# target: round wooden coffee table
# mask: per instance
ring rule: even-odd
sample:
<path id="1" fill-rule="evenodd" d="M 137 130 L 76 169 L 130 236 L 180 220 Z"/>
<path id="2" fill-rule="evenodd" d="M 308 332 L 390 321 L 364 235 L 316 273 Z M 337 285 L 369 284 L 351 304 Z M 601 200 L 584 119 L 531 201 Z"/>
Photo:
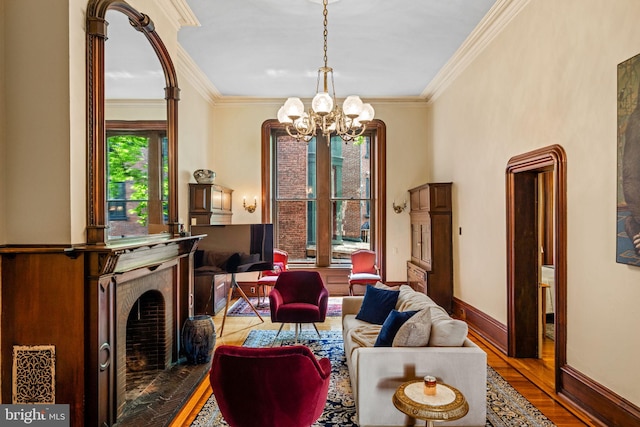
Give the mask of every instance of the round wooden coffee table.
<path id="1" fill-rule="evenodd" d="M 435 421 L 448 421 L 460 419 L 466 415 L 469 409 L 467 401 L 460 391 L 453 387 L 442 383 L 437 383 L 435 395 L 425 395 L 423 391 L 423 380 L 413 380 L 403 384 L 397 389 L 392 398 L 394 406 L 402 412 L 416 419 L 425 420 L 428 427 L 433 427 Z"/>

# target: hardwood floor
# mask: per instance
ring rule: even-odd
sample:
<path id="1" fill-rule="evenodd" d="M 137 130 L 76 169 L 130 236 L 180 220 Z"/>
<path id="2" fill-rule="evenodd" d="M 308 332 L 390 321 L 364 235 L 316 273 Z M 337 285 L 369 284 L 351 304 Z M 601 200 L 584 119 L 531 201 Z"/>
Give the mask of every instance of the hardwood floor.
<path id="1" fill-rule="evenodd" d="M 554 393 L 553 380 L 553 341 L 546 338 L 543 341 L 543 359 L 516 359 L 508 358 L 494 347 L 472 331 L 470 331 L 469 337 L 486 352 L 488 364 L 493 368 L 519 392 L 533 404 L 546 416 L 559 427 L 570 426 L 597 426 L 587 415 L 565 403 Z M 268 317 L 264 317 L 264 324 L 256 316 L 251 317 L 227 317 L 222 337 L 217 336 L 216 347 L 222 344 L 237 345 L 242 345 L 252 329 L 278 329 L 280 325 L 273 325 Z M 171 427 L 189 426 L 211 394 L 208 378 L 205 378 L 189 402 L 172 422 Z M 326 322 L 317 325 L 320 330 L 341 330 L 341 317 L 328 317 Z M 223 319 L 223 310 L 213 318 L 218 335 Z M 533 381 L 540 383 L 538 387 Z"/>

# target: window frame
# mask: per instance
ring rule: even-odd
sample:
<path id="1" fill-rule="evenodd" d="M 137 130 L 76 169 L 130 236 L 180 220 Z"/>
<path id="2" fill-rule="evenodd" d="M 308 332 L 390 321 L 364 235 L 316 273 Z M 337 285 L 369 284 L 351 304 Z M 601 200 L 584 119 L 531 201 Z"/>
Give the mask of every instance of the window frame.
<path id="1" fill-rule="evenodd" d="M 375 136 L 372 140 L 370 150 L 374 160 L 371 166 L 375 179 L 370 181 L 371 200 L 373 204 L 372 209 L 376 219 L 376 226 L 369 237 L 371 244 L 371 249 L 376 252 L 377 264 L 380 268 L 384 279 L 386 268 L 385 261 L 386 243 L 386 125 L 381 120 L 376 119 L 369 124 L 367 128 L 375 131 Z M 271 147 L 273 131 L 285 130 L 284 125 L 279 123 L 275 118 L 264 122 L 262 126 L 261 139 L 261 166 L 262 186 L 261 190 L 262 214 L 262 223 L 272 223 L 272 204 L 273 200 L 272 177 L 273 154 Z M 349 268 L 348 264 L 331 263 L 331 255 L 322 257 L 318 256 L 314 264 L 304 264 L 306 268 L 324 268 L 328 267 L 343 268 Z"/>
<path id="2" fill-rule="evenodd" d="M 167 225 L 168 219 L 164 212 L 163 205 L 170 203 L 170 188 L 168 198 L 164 198 L 163 182 L 169 182 L 169 176 L 163 176 L 163 170 L 169 157 L 168 134 L 167 120 L 105 120 L 105 148 L 108 144 L 108 140 L 111 136 L 122 135 L 133 135 L 147 137 L 154 147 L 149 154 L 147 161 L 149 182 L 154 181 L 157 188 L 150 190 L 153 194 L 147 195 L 147 199 L 142 200 L 125 198 L 121 200 L 113 200 L 109 198 L 108 191 L 105 192 L 106 218 L 107 226 L 112 220 L 109 215 L 109 204 L 115 202 L 125 203 L 146 201 L 148 210 L 147 233 L 141 234 L 124 235 L 119 237 L 140 237 L 154 234 L 151 229 L 158 226 L 158 222 Z M 126 218 L 118 219 L 113 219 L 114 222 L 127 221 L 131 218 L 127 213 Z M 118 236 L 107 233 L 108 239 L 117 239 Z M 163 147 L 163 140 L 166 140 L 167 146 Z M 166 156 L 162 154 L 166 147 L 167 151 Z M 110 178 L 106 176 L 107 186 Z"/>

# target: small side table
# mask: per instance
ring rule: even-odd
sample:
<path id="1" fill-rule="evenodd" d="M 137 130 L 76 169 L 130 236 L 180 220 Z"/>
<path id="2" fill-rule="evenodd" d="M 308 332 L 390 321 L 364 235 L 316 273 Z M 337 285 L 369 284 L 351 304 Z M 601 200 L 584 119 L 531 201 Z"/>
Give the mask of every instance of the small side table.
<path id="1" fill-rule="evenodd" d="M 416 419 L 426 420 L 426 426 L 433 427 L 435 421 L 450 421 L 459 419 L 463 417 L 468 413 L 469 407 L 467 401 L 460 391 L 453 387 L 442 383 L 437 383 L 436 388 L 436 394 L 432 396 L 425 395 L 423 391 L 424 380 L 413 380 L 403 384 L 397 389 L 392 398 L 394 406 L 402 412 Z"/>

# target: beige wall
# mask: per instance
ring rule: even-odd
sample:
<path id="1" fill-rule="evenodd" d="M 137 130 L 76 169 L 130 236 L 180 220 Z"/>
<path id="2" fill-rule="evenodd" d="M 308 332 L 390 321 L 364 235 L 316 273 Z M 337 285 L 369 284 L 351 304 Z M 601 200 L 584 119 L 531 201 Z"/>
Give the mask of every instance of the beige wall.
<path id="1" fill-rule="evenodd" d="M 85 1 L 47 2 L 26 0 L 4 2 L 5 21 L 4 30 L 4 75 L 7 83 L 3 94 L 7 107 L 4 116 L 4 152 L 2 168 L 6 179 L 3 183 L 4 214 L 5 222 L 1 225 L 3 242 L 18 243 L 67 243 L 80 240 L 85 226 L 71 222 L 74 215 L 84 216 L 84 209 L 76 198 L 84 193 L 84 160 L 79 163 L 78 158 L 84 158 L 84 78 L 69 71 L 80 64 L 77 54 L 84 58 L 84 35 L 83 10 Z"/>
<path id="2" fill-rule="evenodd" d="M 570 365 L 635 404 L 640 404 L 640 372 L 637 362 L 640 357 L 640 343 L 637 339 L 637 302 L 640 298 L 640 269 L 615 263 L 616 215 L 616 65 L 640 52 L 640 28 L 635 20 L 640 14 L 640 3 L 635 0 L 533 0 L 442 95 L 433 102 L 431 113 L 434 179 L 451 179 L 454 183 L 454 228 L 463 227 L 462 236 L 454 232 L 455 296 L 506 324 L 505 166 L 512 156 L 552 144 L 560 144 L 566 150 L 568 168 L 568 231 L 567 360 Z"/>
<path id="3" fill-rule="evenodd" d="M 181 100 L 179 104 L 179 155 L 178 160 L 179 218 L 188 228 L 188 202 L 189 193 L 188 182 L 195 183 L 192 173 L 198 169 L 211 169 L 215 171 L 215 163 L 213 159 L 213 132 L 212 107 L 193 86 L 190 82 L 179 73 L 179 80 Z"/>
<path id="4" fill-rule="evenodd" d="M 0 245 L 6 243 L 6 219 L 5 186 L 7 181 L 6 170 L 4 163 L 6 158 L 5 143 L 5 131 L 6 129 L 5 114 L 5 36 L 4 32 L 5 26 L 5 0 L 0 0 Z"/>
<path id="5" fill-rule="evenodd" d="M 427 107 L 425 103 L 405 102 L 375 102 L 376 117 L 386 123 L 387 131 L 387 281 L 406 281 L 406 262 L 410 257 L 410 229 L 408 212 L 395 215 L 391 205 L 394 199 L 399 203 L 408 198 L 407 189 L 426 183 L 430 176 L 427 157 L 426 144 L 427 126 L 426 117 Z M 278 100 L 273 102 L 247 103 L 220 103 L 215 106 L 213 115 L 214 129 L 213 133 L 211 167 L 217 174 L 216 182 L 234 189 L 233 198 L 233 223 L 248 223 L 261 220 L 261 206 L 251 215 L 242 208 L 243 197 L 252 202 L 254 195 L 260 196 L 261 180 L 261 125 L 266 120 L 275 118 L 278 109 L 284 100 Z"/>

